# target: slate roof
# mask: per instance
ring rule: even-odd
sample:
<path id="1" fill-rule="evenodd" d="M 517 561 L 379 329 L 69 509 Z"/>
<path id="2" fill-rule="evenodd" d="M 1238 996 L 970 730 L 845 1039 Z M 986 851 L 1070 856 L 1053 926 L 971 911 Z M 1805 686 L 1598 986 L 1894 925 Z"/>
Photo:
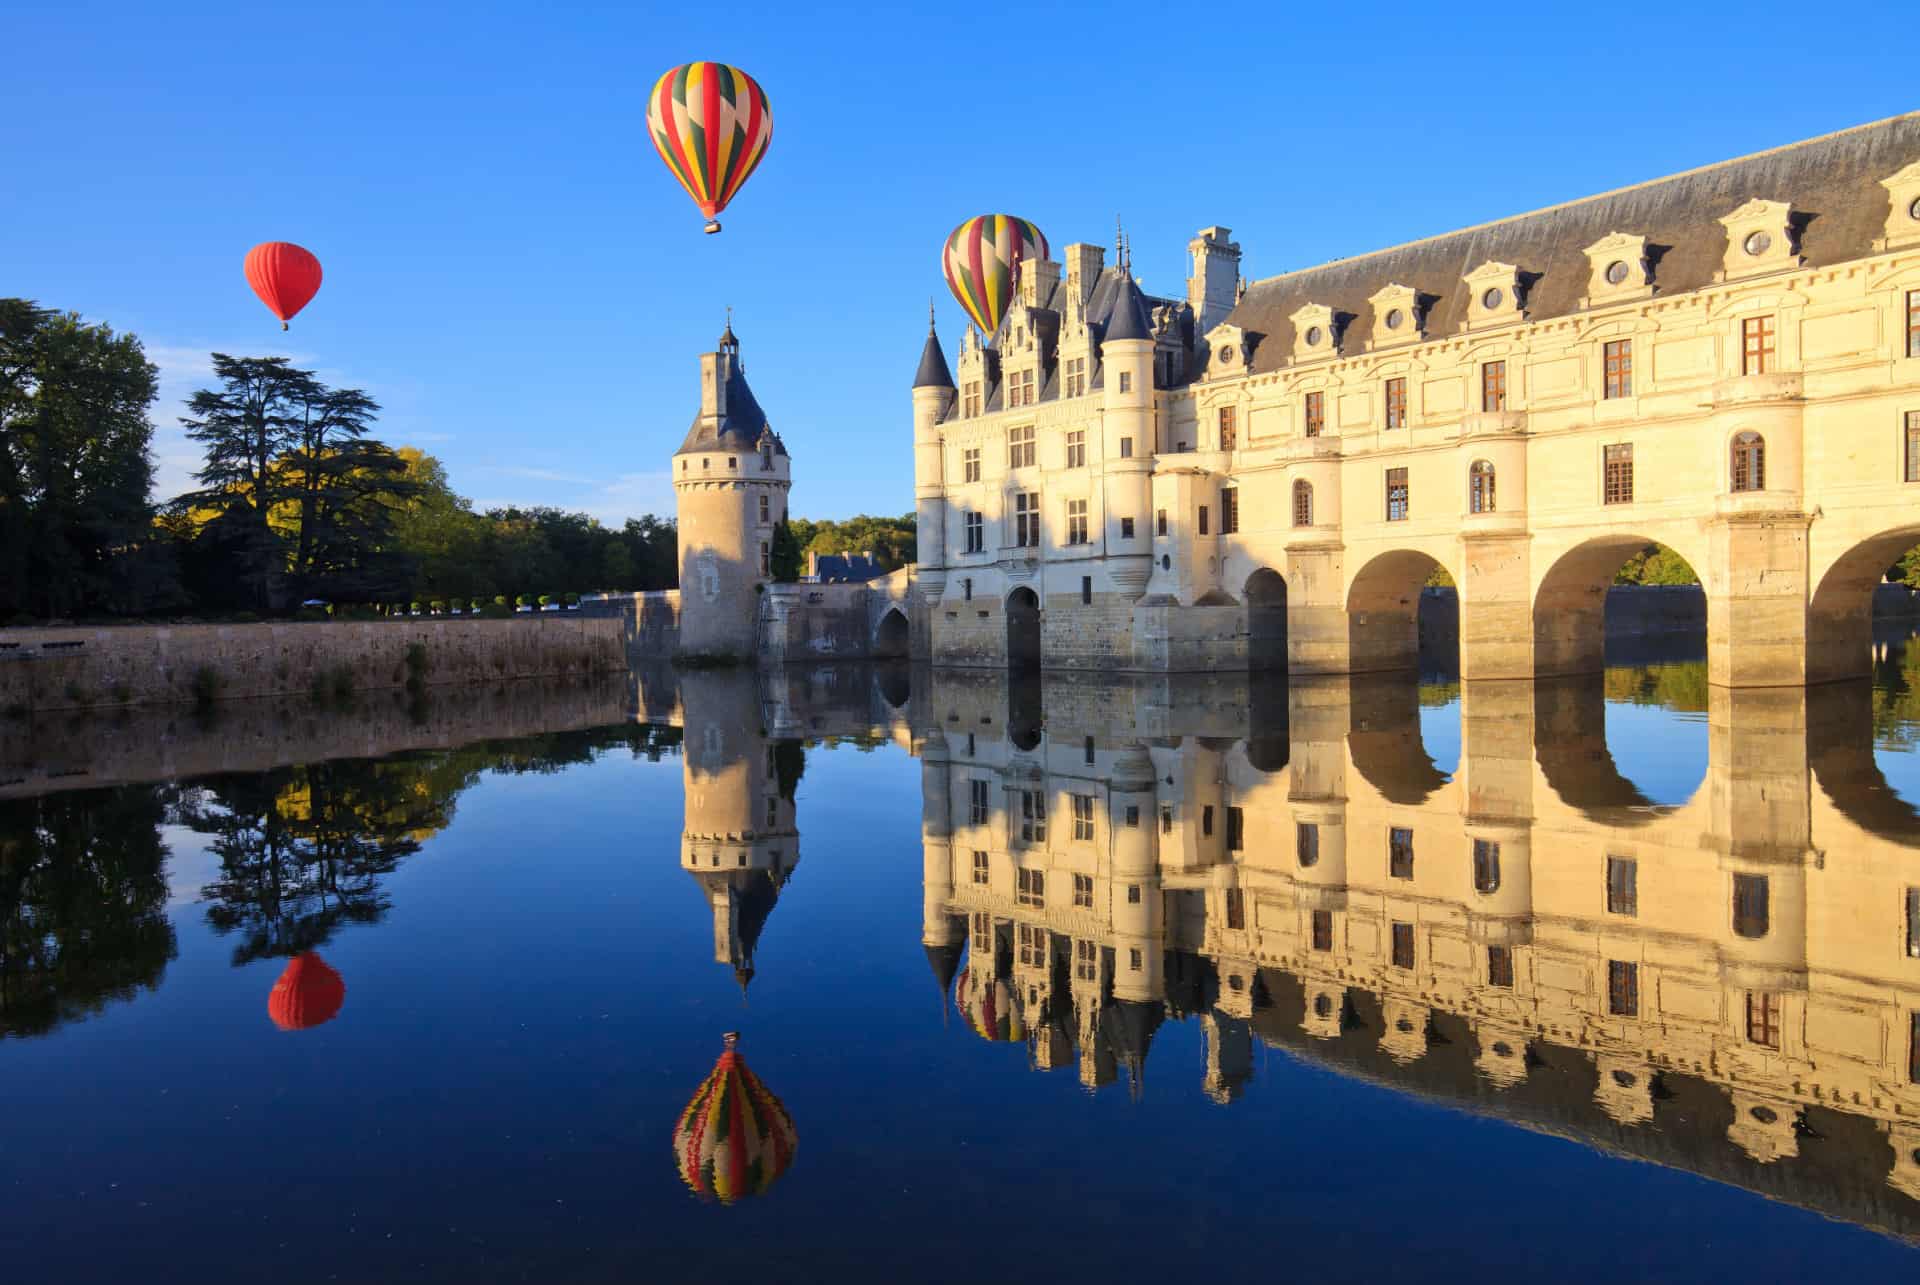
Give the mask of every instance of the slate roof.
<path id="1" fill-rule="evenodd" d="M 726 414 L 715 421 L 697 413 L 678 453 L 683 454 L 715 450 L 725 450 L 749 453 L 757 450 L 761 434 L 768 429 L 768 420 L 748 385 L 741 365 L 736 357 L 731 361 L 726 387 Z M 787 455 L 786 447 L 777 434 L 772 434 L 775 455 Z"/>
<path id="2" fill-rule="evenodd" d="M 874 560 L 862 554 L 815 554 L 809 575 L 820 583 L 863 583 L 885 574 Z"/>
<path id="3" fill-rule="evenodd" d="M 920 360 L 913 386 L 917 389 L 923 387 L 945 388 L 950 390 L 954 388 L 951 370 L 937 337 L 937 333 L 930 329 Z"/>
<path id="4" fill-rule="evenodd" d="M 1920 157 L 1920 113 L 1913 113 L 1541 210 L 1251 283 L 1227 321 L 1267 338 L 1252 356 L 1255 374 L 1284 366 L 1295 344 L 1291 314 L 1308 303 L 1326 304 L 1345 317 L 1349 334 L 1371 334 L 1374 323 L 1368 297 L 1392 282 L 1433 297 L 1424 325 L 1427 336 L 1440 337 L 1460 332 L 1469 300 L 1462 276 L 1489 262 L 1511 263 L 1528 276 L 1525 310 L 1535 320 L 1574 313 L 1591 282 L 1585 247 L 1614 232 L 1647 237 L 1656 295 L 1671 295 L 1706 287 L 1723 264 L 1727 233 L 1718 220 L 1753 198 L 1790 202 L 1800 222 L 1799 251 L 1809 265 L 1817 267 L 1866 256 L 1884 231 L 1889 197 L 1879 182 Z"/>

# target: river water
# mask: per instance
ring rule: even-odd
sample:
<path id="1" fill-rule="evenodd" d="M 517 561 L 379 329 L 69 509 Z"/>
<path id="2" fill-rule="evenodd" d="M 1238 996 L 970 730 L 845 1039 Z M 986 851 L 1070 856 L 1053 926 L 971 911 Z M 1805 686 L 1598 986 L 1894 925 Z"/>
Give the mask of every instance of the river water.
<path id="1" fill-rule="evenodd" d="M 671 675 L 157 712 L 0 728 L 0 1196 L 10 1278 L 25 1281 L 1225 1280 L 1782 1279 L 1920 1268 L 1920 646 L 1890 643 L 1873 685 L 1738 694 L 1709 688 L 1699 661 L 1622 666 L 1587 681 L 1529 684 L 1209 677 L 1116 681 L 863 668 Z"/>

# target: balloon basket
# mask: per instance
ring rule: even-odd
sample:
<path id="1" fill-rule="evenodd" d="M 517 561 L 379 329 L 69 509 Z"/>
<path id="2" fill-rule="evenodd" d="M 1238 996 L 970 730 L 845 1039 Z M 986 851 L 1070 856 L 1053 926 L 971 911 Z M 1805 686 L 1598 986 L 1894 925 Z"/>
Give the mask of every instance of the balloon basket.
<path id="1" fill-rule="evenodd" d="M 715 234 L 721 231 L 721 223 L 716 219 L 709 219 L 705 224 L 703 229 L 704 233 L 710 235 Z"/>

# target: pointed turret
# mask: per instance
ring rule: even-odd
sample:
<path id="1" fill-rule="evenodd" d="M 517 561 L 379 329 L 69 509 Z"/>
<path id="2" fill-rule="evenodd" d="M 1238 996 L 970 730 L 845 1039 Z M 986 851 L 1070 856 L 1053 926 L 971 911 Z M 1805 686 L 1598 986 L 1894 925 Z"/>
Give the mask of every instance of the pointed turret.
<path id="1" fill-rule="evenodd" d="M 955 389 L 950 369 L 930 318 L 929 333 L 920 360 L 913 385 L 914 389 L 933 388 L 951 391 Z"/>
<path id="2" fill-rule="evenodd" d="M 1118 290 L 1104 338 L 1109 342 L 1117 340 L 1153 340 L 1154 336 L 1144 298 L 1129 269 L 1122 268 Z"/>

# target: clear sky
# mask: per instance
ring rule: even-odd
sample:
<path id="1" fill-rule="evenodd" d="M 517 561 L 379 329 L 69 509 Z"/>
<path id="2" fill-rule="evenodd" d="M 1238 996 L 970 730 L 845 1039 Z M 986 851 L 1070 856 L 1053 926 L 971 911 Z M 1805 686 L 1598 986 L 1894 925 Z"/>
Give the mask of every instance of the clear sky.
<path id="1" fill-rule="evenodd" d="M 711 347 L 731 303 L 751 383 L 796 458 L 795 513 L 816 518 L 911 510 L 910 384 L 932 295 L 950 356 L 963 321 L 939 274 L 939 244 L 961 218 L 998 210 L 1034 219 L 1054 244 L 1110 242 L 1123 216 L 1147 290 L 1180 293 L 1188 238 L 1204 224 L 1230 225 L 1256 278 L 1613 188 L 1920 107 L 1913 72 L 1920 39 L 1896 8 L 1804 5 L 1104 5 L 1071 11 L 1040 6 L 78 3 L 14 5 L 0 25 L 0 289 L 139 333 L 165 372 L 157 451 L 162 495 L 184 488 L 195 457 L 173 422 L 180 400 L 206 374 L 206 352 L 287 353 L 384 403 L 383 438 L 429 449 L 479 505 L 546 502 L 611 520 L 672 508 L 666 465 L 697 405 L 697 354 Z M 661 70 L 696 57 L 742 65 L 767 90 L 777 123 L 770 152 L 713 237 L 651 149 L 643 97 Z M 252 243 L 296 240 L 322 257 L 327 283 L 287 337 L 244 285 L 240 261 Z"/>

